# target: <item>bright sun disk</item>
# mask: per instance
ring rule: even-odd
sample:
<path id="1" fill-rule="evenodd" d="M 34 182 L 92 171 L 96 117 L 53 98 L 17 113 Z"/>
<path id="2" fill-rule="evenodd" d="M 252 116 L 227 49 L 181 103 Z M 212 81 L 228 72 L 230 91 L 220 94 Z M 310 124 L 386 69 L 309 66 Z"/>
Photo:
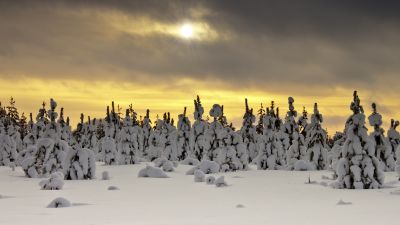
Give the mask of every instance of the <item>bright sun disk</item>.
<path id="1" fill-rule="evenodd" d="M 180 35 L 184 38 L 191 38 L 193 35 L 193 27 L 189 24 L 185 24 L 181 26 L 180 31 Z"/>

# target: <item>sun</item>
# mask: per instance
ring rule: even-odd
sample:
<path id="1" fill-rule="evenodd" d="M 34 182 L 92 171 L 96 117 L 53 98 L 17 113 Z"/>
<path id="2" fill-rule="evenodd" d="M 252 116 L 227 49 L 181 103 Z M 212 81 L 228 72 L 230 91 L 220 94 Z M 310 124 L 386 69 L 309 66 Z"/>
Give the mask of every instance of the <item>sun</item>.
<path id="1" fill-rule="evenodd" d="M 181 37 L 188 39 L 192 37 L 193 37 L 193 26 L 189 24 L 185 24 L 180 27 L 180 33 Z"/>

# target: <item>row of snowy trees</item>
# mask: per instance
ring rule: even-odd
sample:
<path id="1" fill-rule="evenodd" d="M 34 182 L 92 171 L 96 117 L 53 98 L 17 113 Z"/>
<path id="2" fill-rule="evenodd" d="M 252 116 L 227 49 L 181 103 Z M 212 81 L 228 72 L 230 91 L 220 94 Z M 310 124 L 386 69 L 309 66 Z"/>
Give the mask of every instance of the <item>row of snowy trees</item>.
<path id="1" fill-rule="evenodd" d="M 377 111 L 376 104 L 373 104 L 373 114 L 368 118 L 370 125 L 375 129 L 368 135 L 365 125 L 365 116 L 356 92 L 351 107 L 353 114 L 346 122 L 344 133 L 338 132 L 330 142 L 327 133 L 322 127 L 323 117 L 316 102 L 310 122 L 305 107 L 298 120 L 293 97 L 288 97 L 288 110 L 282 120 L 273 100 L 268 108 L 261 107 L 258 113 L 258 122 L 246 99 L 242 127 L 237 132 L 232 125 L 227 122 L 223 106 L 215 104 L 208 113 L 211 120 L 203 119 L 204 109 L 198 96 L 194 101 L 194 121 L 192 125 L 185 109 L 179 116 L 176 127 L 169 113 L 165 113 L 162 118 L 157 118 L 153 126 L 148 109 L 145 116 L 139 119 L 131 104 L 123 117 L 119 105 L 116 112 L 113 102 L 107 109 L 105 118 L 84 120 L 83 113 L 75 131 L 71 130 L 68 117 L 65 121 L 62 107 L 59 116 L 56 110 L 57 103 L 51 99 L 49 111 L 42 104 L 34 123 L 31 114 L 29 122 L 21 123 L 14 103 L 10 107 L 0 109 L 0 165 L 21 166 L 29 177 L 38 177 L 61 171 L 67 179 L 89 179 L 95 176 L 95 161 L 103 161 L 106 165 L 133 164 L 143 161 L 175 162 L 180 161 L 184 164 L 196 165 L 201 161 L 212 161 L 217 163 L 222 172 L 248 169 L 249 162 L 256 164 L 258 169 L 313 170 L 333 169 L 338 180 L 336 187 L 359 188 L 378 188 L 384 180 L 381 171 L 393 171 L 397 167 L 400 173 L 400 157 L 396 157 L 395 150 L 399 148 L 400 138 L 396 129 L 400 122 L 392 120 L 391 125 L 386 138 L 382 127 L 382 117 Z"/>

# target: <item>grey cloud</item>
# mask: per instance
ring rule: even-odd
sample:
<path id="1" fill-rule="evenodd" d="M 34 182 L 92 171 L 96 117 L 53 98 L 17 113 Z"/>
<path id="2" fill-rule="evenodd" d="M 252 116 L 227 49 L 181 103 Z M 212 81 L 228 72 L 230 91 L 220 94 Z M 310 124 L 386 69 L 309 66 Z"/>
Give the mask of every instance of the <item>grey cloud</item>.
<path id="1" fill-rule="evenodd" d="M 400 51 L 399 6 L 398 2 L 356 1 L 42 1 L 38 3 L 23 1 L 18 3 L 6 2 L 0 3 L 0 43 L 0 76 L 9 78 L 19 74 L 32 74 L 39 77 L 49 78 L 55 76 L 63 78 L 90 80 L 95 76 L 99 79 L 119 79 L 133 82 L 142 81 L 169 81 L 183 77 L 224 81 L 227 85 L 289 92 L 301 90 L 308 93 L 327 91 L 337 86 L 360 88 L 384 87 L 396 80 L 400 67 L 398 60 Z M 107 33 L 111 28 L 101 22 L 94 16 L 72 17 L 64 12 L 92 8 L 102 10 L 114 9 L 135 16 L 148 16 L 160 21 L 175 22 L 193 17 L 190 8 L 207 8 L 211 12 L 202 18 L 218 31 L 232 34 L 232 38 L 208 42 L 186 41 L 160 34 L 145 37 L 129 33 L 118 33 L 117 37 L 109 38 Z"/>

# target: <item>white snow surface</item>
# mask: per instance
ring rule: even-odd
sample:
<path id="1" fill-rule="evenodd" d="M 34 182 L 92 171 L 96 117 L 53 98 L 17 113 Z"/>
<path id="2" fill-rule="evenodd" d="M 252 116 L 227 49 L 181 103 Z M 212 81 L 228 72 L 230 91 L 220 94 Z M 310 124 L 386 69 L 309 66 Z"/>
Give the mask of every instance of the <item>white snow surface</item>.
<path id="1" fill-rule="evenodd" d="M 41 179 L 35 178 L 27 178 L 19 166 L 14 172 L 8 167 L 0 167 L 0 196 L 12 196 L 12 198 L 0 198 L 0 224 L 15 225 L 90 225 L 129 224 L 154 225 L 263 225 L 267 224 L 282 225 L 323 225 L 346 224 L 358 225 L 395 224 L 398 219 L 398 206 L 400 195 L 390 194 L 400 191 L 400 185 L 396 172 L 385 172 L 385 184 L 383 189 L 361 190 L 335 189 L 318 184 L 323 181 L 333 183 L 320 177 L 331 177 L 332 171 L 305 171 L 257 170 L 253 164 L 248 171 L 241 171 L 215 174 L 216 177 L 224 176 L 230 185 L 224 188 L 218 188 L 213 185 L 193 182 L 193 175 L 185 175 L 191 166 L 181 165 L 173 172 L 169 173 L 170 179 L 140 178 L 136 176 L 144 165 L 135 165 L 103 166 L 99 163 L 96 172 L 99 178 L 102 171 L 109 171 L 113 176 L 113 180 L 66 180 L 63 190 L 53 191 L 44 191 L 36 186 Z M 71 207 L 54 209 L 47 207 L 51 201 L 58 197 L 62 197 L 71 201 L 86 203 Z M 353 203 L 350 205 L 336 205 L 340 199 Z M 112 185 L 119 187 L 120 191 L 110 191 L 106 189 Z M 305 183 L 309 176 L 317 184 L 311 185 Z M 238 204 L 246 207 L 238 209 Z"/>

